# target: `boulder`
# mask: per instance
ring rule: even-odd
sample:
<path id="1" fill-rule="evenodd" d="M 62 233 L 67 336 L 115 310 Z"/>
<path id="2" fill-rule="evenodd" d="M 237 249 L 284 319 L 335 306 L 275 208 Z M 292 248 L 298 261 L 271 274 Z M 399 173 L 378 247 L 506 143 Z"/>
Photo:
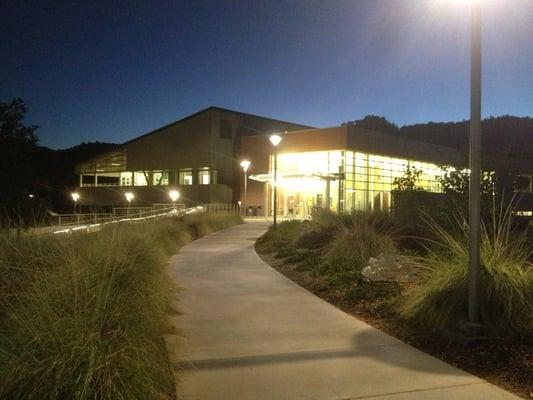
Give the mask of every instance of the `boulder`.
<path id="1" fill-rule="evenodd" d="M 395 282 L 406 283 L 415 281 L 417 278 L 417 274 L 421 266 L 407 257 L 396 255 L 387 255 L 381 254 L 375 258 L 371 257 L 368 262 L 368 265 L 362 269 L 361 273 L 364 279 L 371 282 Z"/>

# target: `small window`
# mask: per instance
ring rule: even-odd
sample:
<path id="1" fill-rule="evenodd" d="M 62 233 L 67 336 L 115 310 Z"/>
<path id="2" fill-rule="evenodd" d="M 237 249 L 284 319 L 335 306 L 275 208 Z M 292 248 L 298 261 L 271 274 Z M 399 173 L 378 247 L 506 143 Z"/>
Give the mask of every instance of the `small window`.
<path id="1" fill-rule="evenodd" d="M 146 186 L 148 185 L 145 173 L 146 172 L 140 171 L 134 173 L 134 186 Z"/>
<path id="2" fill-rule="evenodd" d="M 198 178 L 199 184 L 204 185 L 209 185 L 210 183 L 210 172 L 209 168 L 206 167 L 201 169 L 198 172 Z"/>
<path id="3" fill-rule="evenodd" d="M 153 185 L 156 186 L 168 186 L 169 182 L 169 175 L 167 171 L 159 171 L 153 173 Z"/>
<path id="4" fill-rule="evenodd" d="M 230 121 L 224 120 L 220 120 L 219 129 L 220 127 L 220 138 L 227 139 L 232 139 L 232 125 Z"/>
<path id="5" fill-rule="evenodd" d="M 192 171 L 191 169 L 188 169 L 184 170 L 180 170 L 179 173 L 179 184 L 182 185 L 192 185 L 193 183 L 193 176 Z"/>

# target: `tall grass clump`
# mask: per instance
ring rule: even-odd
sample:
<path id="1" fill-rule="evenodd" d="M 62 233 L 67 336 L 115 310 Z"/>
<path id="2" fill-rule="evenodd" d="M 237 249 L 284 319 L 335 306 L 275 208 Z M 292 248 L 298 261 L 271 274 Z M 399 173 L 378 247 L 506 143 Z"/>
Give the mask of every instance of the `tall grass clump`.
<path id="1" fill-rule="evenodd" d="M 532 253 L 525 236 L 512 230 L 512 217 L 507 213 L 497 221 L 493 221 L 490 230 L 485 226 L 482 227 L 480 288 L 482 322 L 489 335 L 500 338 L 515 335 L 533 338 L 533 271 L 530 262 Z M 466 319 L 468 306 L 468 234 L 465 222 L 458 221 L 457 234 L 451 233 L 435 222 L 430 220 L 429 224 L 436 241 L 428 249 L 427 255 L 421 258 L 420 263 L 425 266 L 418 284 L 401 305 L 400 314 L 407 319 L 419 325 L 443 331 L 455 331 L 461 328 L 462 322 Z"/>
<path id="2" fill-rule="evenodd" d="M 362 269 L 367 265 L 370 257 L 385 256 L 393 255 L 396 251 L 395 245 L 393 240 L 394 232 L 390 225 L 386 223 L 383 216 L 365 212 L 355 212 L 350 215 L 344 217 L 343 227 L 338 232 L 333 240 L 329 245 L 324 255 L 325 266 L 328 272 L 347 273 L 351 273 L 355 279 L 358 279 Z"/>
<path id="3" fill-rule="evenodd" d="M 0 375 L 0 399 L 172 399 L 175 391 L 162 335 L 173 331 L 168 319 L 177 291 L 167 273 L 168 257 L 182 245 L 195 238 L 191 233 L 192 220 L 214 229 L 232 224 L 239 218 L 220 216 L 193 216 L 182 219 L 169 219 L 107 228 L 91 234 L 75 234 L 71 236 L 14 237 L 4 236 L 0 245 Z"/>
<path id="4" fill-rule="evenodd" d="M 294 242 L 300 233 L 302 228 L 302 222 L 294 220 L 290 221 L 284 221 L 278 224 L 275 230 L 272 225 L 266 233 L 259 238 L 256 243 L 256 246 L 259 252 L 264 253 L 285 253 L 290 251 L 294 246 Z"/>

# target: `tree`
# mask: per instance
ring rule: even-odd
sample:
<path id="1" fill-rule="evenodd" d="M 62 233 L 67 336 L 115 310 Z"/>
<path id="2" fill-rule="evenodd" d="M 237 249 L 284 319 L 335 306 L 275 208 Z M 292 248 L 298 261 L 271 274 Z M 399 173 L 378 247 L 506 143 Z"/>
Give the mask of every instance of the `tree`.
<path id="1" fill-rule="evenodd" d="M 28 126 L 23 122 L 27 109 L 26 104 L 18 98 L 8 102 L 0 102 L 0 225 L 2 219 L 26 220 L 33 214 L 34 204 L 38 202 L 39 197 L 33 192 L 37 183 L 35 163 L 35 155 L 38 148 L 36 144 L 38 140 L 37 133 L 38 126 Z"/>
<path id="2" fill-rule="evenodd" d="M 5 141 L 12 141 L 21 144 L 25 144 L 34 145 L 38 142 L 38 138 L 36 132 L 38 128 L 36 125 L 28 126 L 24 125 L 23 120 L 28 109 L 22 99 L 18 98 L 6 103 L 0 101 L 0 140 Z"/>
<path id="3" fill-rule="evenodd" d="M 464 196 L 468 196 L 469 188 L 469 174 L 468 170 L 458 170 L 454 168 L 442 167 L 443 175 L 437 179 L 441 185 L 443 192 L 449 194 L 455 194 Z M 481 176 L 481 185 L 480 187 L 482 195 L 493 195 L 495 192 L 495 184 L 496 180 L 495 173 L 493 172 L 482 171 Z"/>
<path id="4" fill-rule="evenodd" d="M 404 191 L 420 191 L 425 190 L 417 185 L 419 178 L 422 173 L 422 171 L 413 166 L 407 166 L 404 173 L 404 176 L 394 179 L 393 183 L 395 187 L 395 190 Z"/>
<path id="5" fill-rule="evenodd" d="M 387 120 L 386 118 L 375 115 L 366 115 L 363 119 L 355 121 L 349 121 L 342 124 L 343 126 L 350 125 L 355 125 L 355 126 L 371 130 L 378 131 L 395 135 L 399 134 L 400 130 L 397 125 Z"/>

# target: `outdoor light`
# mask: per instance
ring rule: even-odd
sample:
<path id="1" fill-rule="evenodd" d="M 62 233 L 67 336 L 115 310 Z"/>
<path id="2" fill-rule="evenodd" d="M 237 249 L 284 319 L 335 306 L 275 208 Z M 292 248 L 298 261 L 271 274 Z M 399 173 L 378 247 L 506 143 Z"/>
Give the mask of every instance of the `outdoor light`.
<path id="1" fill-rule="evenodd" d="M 282 141 L 282 137 L 281 136 L 277 134 L 272 134 L 269 139 L 274 146 L 278 146 L 281 141 Z"/>
<path id="2" fill-rule="evenodd" d="M 134 198 L 135 197 L 133 193 L 131 192 L 126 192 L 125 195 L 125 197 L 129 204 L 130 202 L 131 204 L 131 202 Z"/>
<path id="3" fill-rule="evenodd" d="M 244 173 L 244 203 L 243 201 L 244 207 L 243 206 L 244 212 L 244 216 L 248 215 L 247 214 L 247 179 L 248 179 L 247 175 L 247 171 L 249 167 L 251 164 L 251 162 L 247 160 L 242 160 L 244 161 L 241 161 L 240 165 L 243 169 Z M 239 200 L 239 206 L 241 206 L 241 202 Z"/>
<path id="4" fill-rule="evenodd" d="M 78 213 L 77 212 L 77 201 L 78 201 L 80 197 L 79 193 L 75 192 L 72 192 L 71 195 L 71 197 L 74 203 L 74 214 Z"/>
<path id="5" fill-rule="evenodd" d="M 179 198 L 180 196 L 180 193 L 176 190 L 173 190 L 169 191 L 169 196 L 171 199 L 174 204 Z"/>
<path id="6" fill-rule="evenodd" d="M 240 165 L 243 169 L 245 173 L 248 169 L 251 163 L 251 162 L 247 160 L 242 160 L 244 161 L 241 161 Z"/>
<path id="7" fill-rule="evenodd" d="M 30 198 L 34 198 L 34 195 L 33 194 L 29 194 L 28 197 Z"/>
<path id="8" fill-rule="evenodd" d="M 274 198 L 273 211 L 273 224 L 274 230 L 277 226 L 277 147 L 282 140 L 281 136 L 277 134 L 272 134 L 269 139 L 272 144 L 273 144 L 274 148 L 274 171 L 273 194 Z"/>

